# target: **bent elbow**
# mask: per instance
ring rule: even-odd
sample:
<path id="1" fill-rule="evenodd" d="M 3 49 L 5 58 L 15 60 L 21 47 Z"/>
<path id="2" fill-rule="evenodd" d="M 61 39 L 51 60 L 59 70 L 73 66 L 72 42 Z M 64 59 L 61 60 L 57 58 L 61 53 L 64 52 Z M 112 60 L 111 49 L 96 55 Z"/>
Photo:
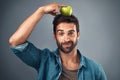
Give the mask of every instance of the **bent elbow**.
<path id="1" fill-rule="evenodd" d="M 9 45 L 14 47 L 17 46 L 15 39 L 11 38 L 9 38 Z"/>

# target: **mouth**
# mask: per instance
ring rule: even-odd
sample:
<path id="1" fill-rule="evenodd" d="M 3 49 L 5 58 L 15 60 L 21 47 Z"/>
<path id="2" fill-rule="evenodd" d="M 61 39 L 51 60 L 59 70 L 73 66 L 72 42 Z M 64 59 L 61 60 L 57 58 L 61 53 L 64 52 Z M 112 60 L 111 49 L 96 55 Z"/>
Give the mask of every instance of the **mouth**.
<path id="1" fill-rule="evenodd" d="M 72 44 L 70 43 L 65 43 L 67 44 L 63 44 L 63 46 L 64 48 L 71 47 Z"/>

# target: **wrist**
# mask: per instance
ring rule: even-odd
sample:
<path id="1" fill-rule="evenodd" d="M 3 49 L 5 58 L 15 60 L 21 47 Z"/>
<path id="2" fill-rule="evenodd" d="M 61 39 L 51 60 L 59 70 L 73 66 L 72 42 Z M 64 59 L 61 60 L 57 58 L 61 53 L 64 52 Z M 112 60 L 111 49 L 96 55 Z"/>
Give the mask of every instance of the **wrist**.
<path id="1" fill-rule="evenodd" d="M 44 9 L 45 8 L 41 7 L 38 9 L 40 14 L 43 15 L 45 14 Z"/>

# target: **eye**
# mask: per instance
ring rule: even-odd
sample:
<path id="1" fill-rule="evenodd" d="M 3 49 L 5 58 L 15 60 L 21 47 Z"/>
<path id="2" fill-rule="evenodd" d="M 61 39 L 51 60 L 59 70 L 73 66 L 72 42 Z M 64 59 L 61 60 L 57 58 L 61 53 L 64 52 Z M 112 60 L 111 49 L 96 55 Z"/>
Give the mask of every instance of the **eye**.
<path id="1" fill-rule="evenodd" d="M 67 34 L 70 36 L 74 36 L 74 32 L 72 31 L 71 31 Z"/>
<path id="2" fill-rule="evenodd" d="M 59 37 L 60 36 L 63 36 L 65 34 L 62 32 L 58 32 Z"/>

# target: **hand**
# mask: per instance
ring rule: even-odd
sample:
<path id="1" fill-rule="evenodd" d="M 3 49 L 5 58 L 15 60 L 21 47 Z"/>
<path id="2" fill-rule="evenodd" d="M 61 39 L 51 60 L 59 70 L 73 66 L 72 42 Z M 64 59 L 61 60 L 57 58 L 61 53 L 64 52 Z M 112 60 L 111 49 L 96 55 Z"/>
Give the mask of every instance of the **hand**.
<path id="1" fill-rule="evenodd" d="M 54 16 L 60 12 L 61 7 L 65 6 L 67 5 L 60 4 L 53 2 L 55 3 L 52 3 L 45 5 L 41 7 L 43 12 L 43 14 L 49 14 L 54 15 Z"/>

